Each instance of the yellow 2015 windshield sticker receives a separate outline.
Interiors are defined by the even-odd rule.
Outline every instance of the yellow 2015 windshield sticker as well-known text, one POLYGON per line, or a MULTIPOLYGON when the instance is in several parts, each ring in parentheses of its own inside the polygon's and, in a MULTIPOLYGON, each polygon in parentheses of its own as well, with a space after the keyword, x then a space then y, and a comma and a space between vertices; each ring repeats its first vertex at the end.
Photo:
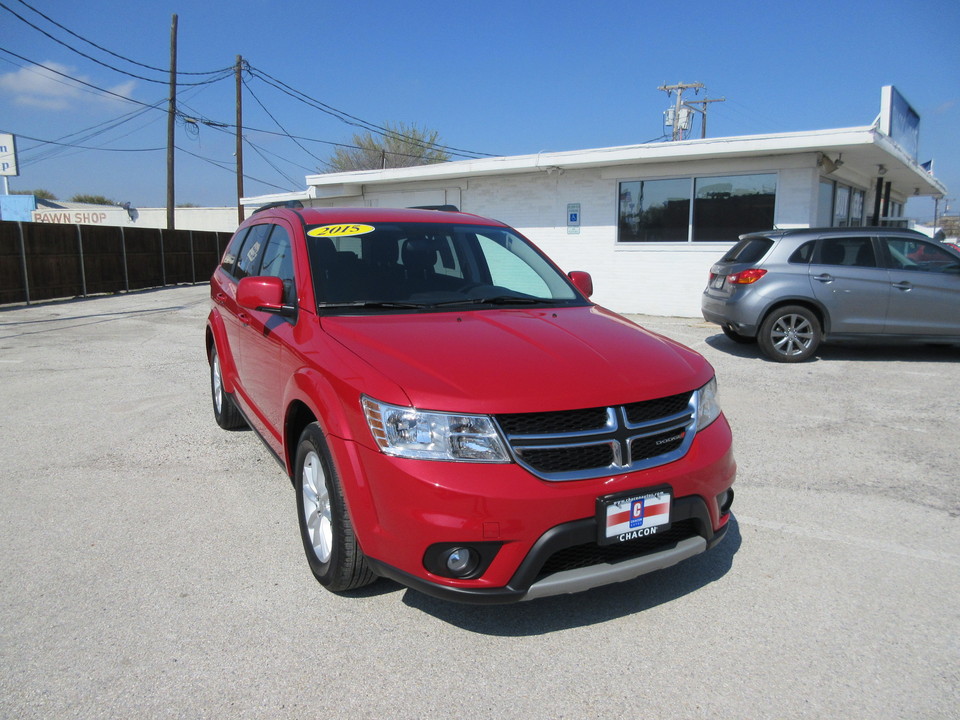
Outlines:
POLYGON ((375 231, 375 227, 364 224, 335 224, 333 225, 321 226, 309 230, 307 235, 317 237, 332 237, 353 236, 365 234, 375 231))

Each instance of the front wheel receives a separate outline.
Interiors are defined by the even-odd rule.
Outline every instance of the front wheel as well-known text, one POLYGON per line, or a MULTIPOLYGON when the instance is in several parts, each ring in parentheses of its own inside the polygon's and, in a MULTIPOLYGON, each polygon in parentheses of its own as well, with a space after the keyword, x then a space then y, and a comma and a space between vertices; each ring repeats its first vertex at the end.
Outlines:
POLYGON ((805 361, 814 354, 822 338, 822 332, 819 320, 813 312, 803 306, 785 306, 770 313, 761 324, 758 339, 762 351, 773 361, 791 363, 805 361))
POLYGON ((351 590, 370 584, 375 578, 357 541, 343 496, 340 481, 321 430, 316 423, 311 423, 302 433, 297 449, 295 465, 295 478, 299 526, 306 556, 311 569, 318 581, 327 589, 336 592, 351 590))
POLYGON ((223 429, 230 430, 239 428, 246 425, 244 418, 234 403, 233 398, 225 391, 223 382, 222 371, 216 345, 212 346, 210 359, 212 404, 216 422, 223 429))

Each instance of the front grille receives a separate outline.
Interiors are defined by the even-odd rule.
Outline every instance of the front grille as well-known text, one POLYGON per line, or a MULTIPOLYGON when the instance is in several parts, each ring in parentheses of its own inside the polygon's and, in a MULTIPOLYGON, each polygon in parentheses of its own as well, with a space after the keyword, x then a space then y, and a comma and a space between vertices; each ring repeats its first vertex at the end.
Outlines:
POLYGON ((508 414, 498 416, 498 420, 504 432, 510 435, 531 435, 573 433, 582 432, 586 430, 599 430, 604 428, 608 419, 607 407, 555 412, 547 412, 508 414))
POLYGON ((610 466, 614 461, 614 447, 608 443, 601 445, 564 447, 560 448, 525 448, 520 451, 524 461, 546 473, 558 473, 568 471, 581 471, 593 468, 610 466))
POLYGON ((589 543, 570 547, 559 550, 546 560, 540 571, 538 579, 562 571, 582 568, 600 564, 613 564, 620 561, 631 559, 663 550, 674 546, 682 540, 698 535, 696 522, 691 519, 674 523, 665 533, 616 544, 602 546, 596 543, 589 543))
POLYGON ((564 411, 497 415, 496 420, 507 441, 516 461, 541 478, 548 480, 578 480, 643 469, 671 462, 684 455, 693 439, 696 415, 696 392, 688 392, 624 405, 564 411))

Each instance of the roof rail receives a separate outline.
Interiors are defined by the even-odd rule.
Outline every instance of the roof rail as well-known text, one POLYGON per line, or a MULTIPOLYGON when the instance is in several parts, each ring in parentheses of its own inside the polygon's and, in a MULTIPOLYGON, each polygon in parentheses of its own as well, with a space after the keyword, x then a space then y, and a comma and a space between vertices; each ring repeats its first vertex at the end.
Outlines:
POLYGON ((255 209, 251 214, 255 214, 262 211, 277 208, 302 209, 304 207, 302 202, 298 200, 290 200, 286 201, 276 202, 266 204, 255 209))
POLYGON ((445 204, 443 205, 435 205, 413 206, 408 207, 408 209, 419 209, 452 212, 461 212, 457 206, 449 204, 445 204))

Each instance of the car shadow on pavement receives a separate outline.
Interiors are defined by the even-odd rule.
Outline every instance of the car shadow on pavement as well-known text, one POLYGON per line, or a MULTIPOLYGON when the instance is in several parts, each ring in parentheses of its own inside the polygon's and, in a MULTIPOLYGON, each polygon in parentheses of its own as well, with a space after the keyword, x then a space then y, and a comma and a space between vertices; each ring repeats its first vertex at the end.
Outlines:
POLYGON ((405 590, 403 602, 440 620, 468 631, 487 635, 516 637, 540 635, 573 628, 588 626, 638 613, 681 598, 722 578, 731 570, 734 558, 742 542, 736 517, 732 515, 727 535, 721 543, 711 550, 684 561, 672 567, 646 575, 630 581, 601 587, 584 592, 507 605, 469 605, 442 601, 412 590, 405 590))
MULTIPOLYGON (((960 361, 960 345, 911 343, 907 344, 885 344, 880 341, 848 341, 831 342, 820 346, 812 358, 797 364, 802 365, 820 361, 913 362, 935 362, 960 361)), ((778 364, 764 355, 756 343, 747 344, 734 342, 721 333, 705 338, 706 344, 716 350, 730 356, 778 364)))

